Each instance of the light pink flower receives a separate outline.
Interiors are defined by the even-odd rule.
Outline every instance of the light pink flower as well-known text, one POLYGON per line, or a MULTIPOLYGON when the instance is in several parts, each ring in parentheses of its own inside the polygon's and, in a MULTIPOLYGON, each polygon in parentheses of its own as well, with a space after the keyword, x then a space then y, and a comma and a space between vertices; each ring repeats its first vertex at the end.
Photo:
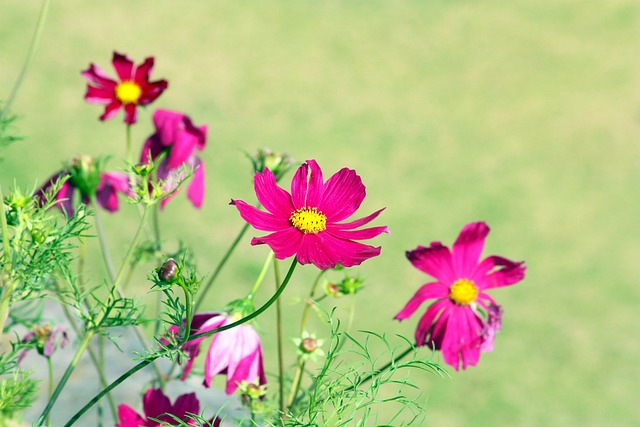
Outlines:
MULTIPOLYGON (((96 199, 99 205, 106 210, 112 213, 117 211, 119 207, 118 193, 133 196, 134 194, 130 187, 129 180, 126 174, 121 172, 104 172, 100 174, 100 181, 96 190, 96 199)), ((74 207, 74 198, 76 193, 80 194, 81 200, 85 205, 89 205, 90 201, 90 196, 82 191, 80 186, 75 183, 72 176, 62 184, 57 193, 53 195, 53 200, 57 201, 54 205, 69 217, 73 216, 75 212, 74 207)), ((58 180, 69 175, 68 170, 62 170, 49 178, 34 194, 39 200, 41 205, 45 204, 46 195, 58 180)))
MULTIPOLYGON (((39 354, 48 358, 50 358, 58 347, 63 348, 68 344, 69 340, 66 331, 61 327, 52 328, 48 323, 43 326, 34 326, 31 331, 24 335, 21 343, 34 345, 39 354)), ((21 354, 19 358, 18 363, 22 362, 28 351, 26 348, 21 354)))
MULTIPOLYGON (((246 323, 214 334, 205 360, 204 381, 205 386, 210 387, 212 379, 215 375, 226 373, 227 379, 225 392, 232 395, 243 380, 252 383, 258 379, 260 385, 266 384, 266 377, 264 371, 262 346, 259 336, 253 327, 246 323)), ((237 318, 220 313, 200 313, 195 315, 192 321, 192 334, 205 332, 236 322, 237 318)), ((195 358, 198 354, 200 345, 205 338, 199 338, 187 342, 182 349, 190 357, 184 368, 182 379, 186 379, 192 367, 195 358)), ((178 328, 174 326, 168 332, 177 334, 178 328)))
POLYGON ((291 184, 291 193, 279 187, 272 172, 268 169, 254 175, 254 187, 258 200, 268 212, 261 211, 241 200, 232 200, 243 219, 257 229, 273 233, 264 236, 252 238, 251 245, 266 244, 274 251, 276 258, 283 259, 295 255, 299 263, 306 264, 311 263, 321 269, 332 268, 339 264, 345 267, 358 265, 367 259, 379 255, 381 248, 370 246, 354 241, 374 238, 382 233, 389 233, 387 226, 357 229, 375 219, 382 211, 381 209, 363 218, 344 223, 339 223, 354 214, 364 200, 366 193, 364 184, 354 170, 343 168, 324 182, 322 172, 315 160, 309 160, 297 170, 291 184))
POLYGON ((458 370, 461 364, 463 370, 478 363, 481 351, 492 351, 495 333, 500 329, 502 310, 485 291, 494 288, 515 284, 524 278, 524 262, 514 262, 498 256, 490 256, 480 261, 480 257, 489 228, 483 221, 466 225, 462 230, 451 250, 439 242, 432 242, 429 247, 420 247, 406 253, 407 257, 414 266, 437 280, 423 285, 395 317, 398 321, 409 318, 425 300, 436 299, 419 321, 415 336, 417 346, 428 345, 442 351, 444 361, 458 370))
POLYGON ((167 80, 149 81, 150 75, 154 62, 154 57, 147 57, 144 62, 136 67, 133 62, 128 56, 114 52, 112 63, 118 76, 118 81, 111 78, 101 69, 92 63, 89 68, 81 73, 88 83, 85 99, 88 103, 106 105, 105 111, 99 119, 103 121, 113 118, 122 107, 125 112, 125 122, 129 125, 136 123, 137 119, 137 105, 147 105, 152 102, 168 87, 167 80))
MULTIPOLYGON (((182 165, 195 170, 187 191, 187 196, 196 208, 201 208, 204 196, 204 164, 196 153, 203 150, 206 144, 207 125, 195 126, 189 117, 183 114, 169 110, 157 109, 152 116, 156 132, 148 138, 143 147, 140 158, 142 162, 147 162, 151 159, 155 160, 163 151, 168 155, 162 161, 157 172, 158 179, 167 181, 165 191, 170 192, 174 190, 177 184, 183 177, 182 165)), ((166 204, 174 194, 162 200, 160 205, 162 209, 166 204)))
MULTIPOLYGON (((189 415, 192 414, 199 414, 199 401, 194 393, 184 394, 178 397, 173 405, 171 403, 168 397, 164 395, 161 389, 149 389, 145 394, 143 401, 143 408, 144 416, 139 415, 134 409, 125 404, 118 405, 118 423, 115 427, 152 427, 172 425, 178 425, 174 418, 166 414, 170 414, 185 422, 190 426, 196 426, 201 425, 189 415), (151 418, 157 419, 158 421, 151 420, 151 418)), ((220 424, 220 420, 216 419, 212 426, 218 427, 220 424)))

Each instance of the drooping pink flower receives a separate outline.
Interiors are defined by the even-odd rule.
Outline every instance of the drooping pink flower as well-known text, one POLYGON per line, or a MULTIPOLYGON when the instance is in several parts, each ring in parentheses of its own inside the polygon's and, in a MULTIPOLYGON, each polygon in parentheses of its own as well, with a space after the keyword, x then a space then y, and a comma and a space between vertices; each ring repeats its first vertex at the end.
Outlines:
MULTIPOLYGON (((133 196, 134 194, 130 187, 129 181, 127 175, 121 172, 102 172, 100 175, 100 180, 96 190, 96 199, 99 205, 106 210, 112 213, 117 211, 119 207, 118 193, 133 196)), ((60 187, 57 193, 53 195, 53 200, 57 201, 54 205, 69 217, 73 216, 75 212, 74 205, 74 198, 76 193, 79 193, 83 204, 89 205, 90 201, 90 196, 83 191, 85 187, 75 182, 73 177, 69 177, 60 187)), ((39 199, 41 206, 47 201, 46 194, 51 190, 58 180, 66 177, 70 175, 66 169, 56 173, 47 180, 33 195, 39 199)))
MULTIPOLYGON (((132 408, 125 404, 118 405, 118 422, 117 427, 152 427, 172 425, 178 425, 174 417, 178 418, 190 426, 196 426, 200 425, 191 415, 199 415, 199 401, 194 393, 183 394, 177 398, 174 404, 171 404, 170 399, 163 393, 161 389, 149 389, 145 394, 143 401, 143 408, 144 416, 140 415, 132 408)), ((218 427, 221 421, 216 418, 212 425, 218 427)))
POLYGON ((502 310, 485 291, 494 288, 515 284, 524 278, 525 262, 515 262, 499 256, 490 256, 480 261, 480 257, 489 228, 484 222, 469 223, 463 228, 451 250, 439 242, 432 242, 429 247, 420 246, 406 253, 407 257, 414 266, 437 280, 423 285, 395 317, 398 321, 409 318, 425 300, 435 299, 434 303, 430 305, 419 322, 415 334, 415 338, 417 346, 428 345, 442 351, 444 361, 456 369, 477 365, 481 351, 492 351, 495 333, 500 329, 502 310))
MULTIPOLYGON (((205 360, 204 381, 205 386, 210 387, 212 379, 217 374, 227 374, 227 379, 225 392, 232 395, 242 381, 252 383, 257 380, 259 385, 266 385, 266 377, 264 372, 262 347, 260 339, 254 328, 246 323, 214 334, 205 360)), ((195 315, 192 321, 192 333, 203 333, 235 322, 239 318, 221 313, 200 313, 195 315)), ((187 342, 182 349, 189 357, 184 368, 182 380, 186 379, 199 352, 199 346, 206 337, 192 340, 187 342)), ((177 333, 179 328, 175 327, 170 328, 169 333, 177 333)))
POLYGON ((114 51, 112 62, 118 76, 118 81, 111 78, 101 69, 92 63, 89 68, 81 73, 88 83, 85 99, 88 103, 106 105, 105 111, 99 119, 103 121, 113 118, 122 107, 125 113, 125 123, 131 125, 137 122, 137 106, 142 105, 147 105, 154 101, 168 86, 167 80, 149 81, 154 62, 154 57, 147 57, 143 63, 136 67, 131 59, 127 56, 114 51))
MULTIPOLYGON (((202 161, 196 153, 203 150, 206 144, 207 125, 195 126, 189 117, 183 114, 169 110, 157 109, 152 116, 156 132, 147 139, 142 149, 140 160, 146 162, 156 159, 163 151, 167 156, 162 160, 157 172, 157 178, 166 181, 165 191, 170 192, 174 190, 178 182, 184 178, 183 166, 195 170, 187 191, 187 196, 196 208, 201 208, 204 196, 204 166, 202 161)), ((162 200, 160 205, 163 209, 169 199, 173 197, 174 193, 162 200)))
POLYGON ((355 241, 369 239, 390 231, 386 226, 357 229, 375 219, 383 209, 377 211, 363 218, 344 223, 340 222, 354 214, 364 200, 366 193, 364 184, 354 170, 343 168, 324 182, 322 172, 315 160, 309 160, 300 166, 292 180, 290 193, 278 186, 272 172, 268 169, 254 175, 254 187, 258 200, 268 212, 261 211, 241 200, 232 200, 232 204, 236 206, 242 218, 258 230, 273 232, 265 236, 252 238, 251 245, 268 244, 279 260, 295 255, 300 264, 313 264, 320 269, 332 268, 339 264, 345 267, 357 265, 370 258, 380 254, 381 248, 363 244, 355 241))
MULTIPOLYGON (((34 345, 39 354, 45 357, 50 358, 58 347, 63 349, 69 341, 66 331, 61 327, 52 328, 48 323, 43 326, 34 326, 31 331, 24 335, 22 342, 24 344, 30 344, 34 345)), ((22 361, 28 352, 29 349, 25 349, 21 354, 19 358, 18 363, 22 361)))

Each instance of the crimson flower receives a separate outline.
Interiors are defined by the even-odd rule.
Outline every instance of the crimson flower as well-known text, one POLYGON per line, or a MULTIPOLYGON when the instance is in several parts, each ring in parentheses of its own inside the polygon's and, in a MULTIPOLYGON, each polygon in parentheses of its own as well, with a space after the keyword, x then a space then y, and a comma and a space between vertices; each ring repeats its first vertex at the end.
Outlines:
MULTIPOLYGON (((227 379, 225 392, 232 395, 242 381, 252 383, 258 380, 260 385, 266 384, 266 377, 264 372, 262 346, 259 336, 253 327, 246 323, 214 334, 205 360, 204 381, 205 386, 210 387, 212 379, 215 375, 226 373, 227 379)), ((192 321, 192 333, 203 333, 236 322, 238 317, 220 313, 200 313, 195 315, 192 321)), ((181 348, 189 357, 183 372, 182 380, 186 379, 199 352, 200 344, 206 337, 190 340, 181 348)), ((178 328, 174 326, 169 329, 169 333, 177 334, 178 328)))
POLYGON ((114 51, 112 62, 118 76, 118 81, 111 78, 101 69, 92 63, 89 68, 81 73, 88 83, 85 99, 88 103, 106 105, 105 111, 99 119, 103 121, 113 118, 122 107, 125 113, 125 123, 131 125, 137 122, 137 105, 149 105, 168 87, 167 80, 149 81, 150 75, 154 62, 154 57, 147 57, 143 63, 136 67, 131 59, 127 56, 114 51))
POLYGON ((502 309, 485 291, 494 288, 515 284, 524 278, 524 262, 515 262, 499 256, 490 256, 480 261, 480 257, 489 228, 484 222, 468 223, 461 231, 451 250, 439 242, 432 242, 429 247, 420 246, 406 253, 407 258, 415 267, 438 280, 424 284, 394 318, 398 320, 408 319, 425 300, 436 299, 434 303, 429 306, 419 322, 415 334, 415 338, 417 346, 428 345, 442 351, 444 361, 456 369, 477 365, 481 351, 492 351, 495 333, 500 330, 502 309))
MULTIPOLYGON (((106 210, 112 213, 119 209, 119 205, 118 192, 132 197, 134 194, 130 187, 129 180, 126 174, 121 172, 102 172, 99 176, 99 182, 95 190, 96 199, 99 205, 106 210)), ((82 203, 88 205, 90 201, 90 196, 87 192, 87 187, 77 182, 72 175, 60 187, 57 193, 53 195, 53 200, 57 201, 54 205, 69 217, 74 216, 74 197, 76 193, 80 193, 82 203)), ((47 198, 47 194, 58 180, 70 175, 66 169, 56 173, 47 180, 44 185, 35 192, 35 198, 37 196, 42 206, 47 198)))
MULTIPOLYGON (((201 425, 190 415, 197 415, 199 412, 199 401, 194 393, 184 394, 178 397, 173 405, 171 403, 168 397, 164 395, 161 389, 149 389, 145 394, 143 400, 143 406, 144 416, 139 415, 134 409, 125 404, 118 405, 118 423, 115 427, 152 427, 172 425, 178 425, 176 418, 181 420, 190 426, 197 426, 201 425)), ((221 421, 216 418, 212 426, 218 427, 221 421)))
MULTIPOLYGON (((142 149, 141 156, 141 161, 146 163, 151 159, 155 160, 162 152, 166 152, 166 157, 161 162, 157 171, 157 178, 166 182, 165 191, 168 193, 174 190, 178 182, 184 178, 183 165, 195 170, 187 191, 187 196, 196 208, 201 208, 204 195, 204 165, 196 152, 204 149, 206 143, 207 125, 196 127, 188 116, 174 111, 159 109, 153 113, 153 120, 156 132, 148 138, 142 149)), ((175 193, 163 199, 160 205, 163 209, 168 201, 175 193)))
POLYGON ((268 169, 254 175, 254 187, 258 200, 268 212, 261 211, 241 200, 232 200, 232 204, 236 206, 242 218, 258 230, 273 232, 265 236, 252 238, 251 245, 266 244, 274 251, 276 258, 283 259, 295 255, 300 264, 313 264, 320 269, 334 268, 338 264, 347 267, 358 265, 364 261, 380 254, 381 249, 354 241, 373 238, 389 231, 386 225, 355 230, 373 220, 384 210, 379 210, 363 218, 344 223, 339 223, 356 212, 366 196, 365 186, 354 170, 343 168, 324 182, 322 172, 315 160, 308 160, 299 167, 291 183, 291 193, 277 186, 274 174, 268 169))

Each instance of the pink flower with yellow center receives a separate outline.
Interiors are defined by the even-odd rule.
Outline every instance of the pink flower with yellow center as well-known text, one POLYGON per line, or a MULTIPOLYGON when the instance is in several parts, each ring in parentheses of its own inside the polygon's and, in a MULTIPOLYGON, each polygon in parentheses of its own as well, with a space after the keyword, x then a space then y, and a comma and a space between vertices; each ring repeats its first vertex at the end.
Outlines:
POLYGON ((154 57, 147 57, 144 62, 136 67, 133 62, 128 56, 114 52, 112 63, 118 76, 118 81, 111 78, 101 69, 92 63, 89 68, 81 73, 88 83, 85 99, 88 103, 106 105, 104 113, 99 118, 103 121, 113 118, 122 107, 125 112, 125 122, 129 125, 136 123, 137 119, 137 106, 150 104, 167 88, 168 84, 167 80, 149 81, 154 62, 154 57))
POLYGON ((315 160, 309 160, 300 166, 292 180, 290 193, 278 186, 273 173, 268 169, 254 175, 254 187, 258 200, 268 212, 261 211, 241 200, 232 200, 242 218, 258 230, 272 232, 265 236, 252 238, 251 245, 266 244, 273 250, 277 259, 285 259, 295 255, 300 264, 312 264, 321 269, 334 268, 337 264, 347 267, 358 265, 364 261, 380 254, 381 248, 360 243, 355 241, 369 239, 390 231, 386 226, 357 229, 377 218, 383 209, 377 211, 363 218, 343 223, 339 222, 348 218, 356 212, 366 196, 366 191, 361 179, 354 170, 343 168, 324 182, 322 172, 315 160))
POLYGON ((492 351, 495 333, 500 330, 502 309, 485 291, 494 288, 515 284, 524 278, 524 262, 514 262, 498 256, 490 256, 480 261, 480 257, 489 228, 483 221, 465 225, 460 233, 451 250, 439 242, 432 242, 429 247, 420 246, 414 250, 406 253, 407 257, 414 266, 438 280, 424 284, 394 318, 398 320, 408 319, 420 306, 426 300, 435 299, 434 303, 430 305, 420 320, 414 337, 418 346, 428 345, 442 351, 444 361, 456 369, 477 365, 481 351, 492 351))

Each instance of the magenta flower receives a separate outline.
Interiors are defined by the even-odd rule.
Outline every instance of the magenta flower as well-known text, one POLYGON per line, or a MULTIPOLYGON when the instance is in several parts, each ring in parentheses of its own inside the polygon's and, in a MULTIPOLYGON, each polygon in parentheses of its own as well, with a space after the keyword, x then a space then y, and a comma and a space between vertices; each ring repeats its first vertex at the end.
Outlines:
MULTIPOLYGON (((141 161, 146 163, 151 159, 155 160, 162 152, 166 152, 166 158, 162 160, 157 173, 157 178, 166 182, 165 191, 170 192, 174 190, 178 182, 183 179, 183 165, 194 170, 194 174, 187 190, 187 196, 196 208, 201 208, 204 196, 204 164, 196 153, 204 149, 206 142, 207 126, 203 125, 196 127, 187 115, 167 110, 159 109, 153 113, 153 120, 156 132, 148 138, 143 147, 141 155, 141 161)), ((162 209, 175 193, 161 201, 162 209)))
POLYGON ((494 288, 515 284, 524 278, 524 262, 514 262, 498 256, 490 256, 480 261, 480 257, 489 228, 483 221, 466 225, 462 230, 451 250, 439 242, 432 242, 429 247, 420 247, 406 253, 407 257, 415 267, 433 277, 438 281, 424 284, 394 318, 398 320, 408 319, 427 299, 435 299, 420 320, 415 335, 417 346, 428 345, 442 351, 444 361, 456 369, 477 365, 481 351, 492 351, 495 333, 500 330, 502 310, 485 291, 494 288))
POLYGON ((133 62, 128 56, 114 52, 112 63, 118 76, 118 82, 104 73, 104 71, 92 63, 89 68, 81 73, 88 83, 85 99, 88 103, 106 105, 105 111, 99 119, 103 121, 113 118, 122 107, 125 112, 125 123, 131 125, 137 122, 137 105, 149 105, 168 87, 167 80, 149 81, 150 74, 154 63, 154 57, 149 57, 140 65, 136 67, 133 62))
MULTIPOLYGON (((104 172, 100 174, 100 180, 96 190, 96 199, 99 205, 106 210, 112 213, 117 211, 119 207, 118 192, 132 197, 134 194, 130 187, 129 180, 125 173, 117 172, 104 172)), ((57 193, 53 195, 53 200, 57 201, 54 205, 69 217, 73 216, 75 211, 74 206, 74 197, 76 193, 80 193, 82 203, 86 205, 90 204, 90 195, 86 193, 85 186, 81 185, 75 181, 73 177, 69 177, 61 186, 57 193)), ((55 174, 46 181, 44 185, 35 192, 35 197, 38 197, 41 205, 45 205, 46 195, 58 180, 70 175, 66 169, 55 174)))
POLYGON ((358 265, 367 259, 380 255, 380 247, 369 246, 355 241, 374 238, 382 233, 389 233, 387 226, 356 229, 372 221, 381 213, 382 209, 362 218, 345 223, 339 223, 354 214, 364 200, 366 192, 361 180, 354 170, 343 168, 325 182, 320 168, 315 160, 309 160, 297 170, 291 184, 291 194, 278 186, 273 173, 268 169, 254 175, 254 187, 258 200, 268 212, 261 211, 241 200, 232 200, 232 204, 236 206, 242 218, 258 230, 273 232, 265 236, 252 238, 251 245, 266 244, 274 251, 276 258, 283 259, 296 255, 297 260, 301 265, 311 263, 320 269, 334 268, 338 264, 347 267, 358 265))
MULTIPOLYGON (((215 375, 227 373, 227 380, 225 392, 232 395, 242 381, 252 383, 258 380, 260 385, 266 384, 266 377, 264 372, 262 346, 259 336, 253 327, 245 323, 230 329, 214 334, 205 360, 204 381, 205 386, 210 387, 212 379, 215 375)), ((220 313, 201 313, 195 315, 192 321, 192 334, 206 332, 236 322, 239 318, 220 313)), ((198 354, 200 345, 205 338, 199 338, 187 342, 182 349, 189 357, 183 372, 182 380, 186 379, 192 367, 194 360, 198 354)), ((179 328, 175 327, 170 328, 169 333, 177 333, 179 328)))
MULTIPOLYGON (((191 415, 197 415, 200 409, 199 401, 194 393, 184 394, 178 397, 173 405, 171 403, 168 397, 164 395, 161 389, 149 389, 145 394, 143 401, 143 406, 144 416, 139 415, 135 410, 125 404, 118 405, 118 423, 115 427, 150 427, 174 425, 178 425, 175 417, 185 422, 190 426, 196 426, 200 425, 191 415)), ((218 427, 220 424, 220 419, 215 419, 213 426, 218 427)))

